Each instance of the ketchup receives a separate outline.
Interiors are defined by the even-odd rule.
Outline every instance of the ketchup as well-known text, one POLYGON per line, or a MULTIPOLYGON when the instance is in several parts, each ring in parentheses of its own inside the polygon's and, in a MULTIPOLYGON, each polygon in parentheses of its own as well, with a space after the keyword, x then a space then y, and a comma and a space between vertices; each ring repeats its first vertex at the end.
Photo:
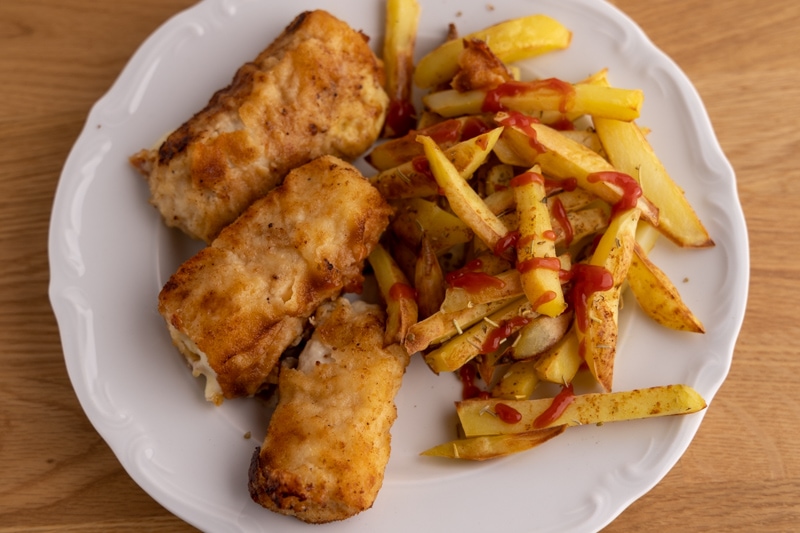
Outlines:
POLYGON ((551 403, 545 411, 540 414, 533 422, 533 428, 540 429, 549 426, 559 418, 575 398, 571 382, 561 390, 553 399, 551 403))
POLYGON ((448 285, 452 287, 462 288, 470 292, 474 292, 487 287, 495 287, 499 289, 505 287, 505 282, 501 279, 483 272, 477 271, 482 267, 482 263, 480 259, 475 259, 464 266, 445 275, 445 280, 448 285))
POLYGON ((461 137, 461 122, 457 119, 449 119, 420 130, 418 133, 426 135, 432 139, 439 145, 458 141, 461 137))
POLYGON ((621 198, 616 202, 612 208, 612 215, 632 208, 636 206, 638 198, 642 197, 642 191, 638 182, 629 175, 615 171, 605 171, 592 173, 587 176, 587 182, 592 183, 603 181, 615 185, 621 188, 623 192, 621 198))
POLYGON ((459 370, 459 377, 462 382, 463 387, 462 392, 462 398, 465 400, 475 398, 480 395, 481 391, 475 384, 476 373, 475 368, 472 364, 463 364, 459 370))
POLYGON ((499 120, 499 123, 508 127, 516 127, 523 131, 529 138, 529 142, 530 146, 540 153, 544 153, 548 151, 542 144, 538 142, 536 130, 531 125, 541 122, 538 119, 524 115, 521 113, 514 111, 510 111, 509 116, 499 120))
POLYGON ((556 78, 545 79, 527 82, 512 81, 506 82, 487 92, 481 110, 483 112, 495 112, 507 110, 500 102, 500 98, 515 96, 528 92, 532 92, 540 90, 551 90, 560 93, 561 101, 559 104, 559 109, 562 113, 566 112, 574 96, 574 87, 570 84, 556 78))
POLYGON ((389 104, 387 111, 385 122, 385 130, 389 137, 398 137, 406 135, 414 126, 416 121, 416 110, 410 101, 403 99, 392 99, 389 104))
POLYGON ((481 353, 490 353, 498 349, 501 343, 515 331, 530 323, 531 319, 521 316, 517 316, 503 322, 501 325, 490 332, 484 342, 481 348, 481 353))
POLYGON ((417 172, 424 175, 430 179, 430 180, 435 181, 435 179, 431 170, 429 160, 424 156, 418 156, 412 159, 412 168, 417 172))
POLYGON ((520 236, 519 230, 514 230, 508 232, 505 236, 498 240, 494 247, 493 252, 496 256, 503 256, 507 250, 516 246, 520 236))
POLYGON ((560 271, 561 267, 561 261, 556 257, 534 257, 517 263, 516 268, 520 273, 525 273, 535 269, 541 268, 556 271, 560 271))
POLYGON ((605 268, 600 266, 585 264, 574 264, 573 271, 575 282, 572 289, 573 303, 575 311, 576 323, 581 332, 585 331, 588 323, 587 300, 593 292, 608 290, 613 287, 614 281, 612 274, 605 268))
POLYGON ((463 140, 467 140, 487 132, 492 128, 482 120, 475 117, 469 117, 464 122, 462 127, 461 138, 463 140))
POLYGON ((522 420, 522 416, 520 412, 508 405, 503 403, 496 403, 494 409, 496 414, 501 421, 511 424, 519 422, 522 420))
POLYGON ((574 230, 563 204, 559 198, 555 198, 551 204, 551 211, 553 216, 564 232, 564 239, 565 245, 569 246, 574 237, 574 230))
POLYGON ((536 309, 545 304, 556 299, 557 295, 554 291, 545 291, 534 303, 533 301, 532 308, 536 309))
POLYGON ((405 298, 409 299, 416 300, 417 296, 417 292, 414 288, 407 284, 401 282, 397 282, 392 285, 389 291, 389 297, 395 300, 399 300, 405 298))
POLYGON ((519 187, 530 184, 534 183, 538 183, 544 185, 545 181, 543 176, 537 172, 528 171, 516 176, 510 180, 509 185, 512 187, 519 187))

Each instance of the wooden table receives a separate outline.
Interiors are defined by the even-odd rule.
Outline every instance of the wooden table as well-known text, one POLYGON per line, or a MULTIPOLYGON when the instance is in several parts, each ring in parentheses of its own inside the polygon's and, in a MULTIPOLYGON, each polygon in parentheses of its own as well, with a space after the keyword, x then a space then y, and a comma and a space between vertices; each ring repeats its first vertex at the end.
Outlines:
MULTIPOLYGON (((800 350, 796 303, 800 301, 800 268, 791 255, 800 248, 800 130, 793 122, 800 114, 800 4, 796 0, 708 2, 704 0, 616 0, 616 4, 642 26, 649 36, 685 70, 704 99, 721 143, 737 172, 739 191, 749 227, 752 273, 748 310, 728 380, 718 394, 687 453, 661 483, 620 515, 606 531, 790 531, 800 527, 800 350)), ((192 529, 155 502, 129 478, 81 410, 66 374, 57 328, 48 299, 47 237, 50 211, 60 170, 93 102, 108 89, 140 42, 172 14, 195 3, 191 0, 4 0, 0 5, 0 255, 0 516, 0 531, 184 531, 192 529)))

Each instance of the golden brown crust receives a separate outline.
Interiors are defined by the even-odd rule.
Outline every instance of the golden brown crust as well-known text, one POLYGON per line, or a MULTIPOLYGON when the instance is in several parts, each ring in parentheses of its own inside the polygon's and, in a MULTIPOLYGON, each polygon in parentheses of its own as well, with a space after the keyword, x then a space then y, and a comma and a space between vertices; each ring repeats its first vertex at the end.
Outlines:
POLYGON ((410 356, 398 345, 383 346, 384 314, 380 307, 358 303, 351 305, 343 298, 321 308, 317 317, 318 326, 299 360, 297 369, 283 369, 280 375, 278 393, 280 398, 262 446, 254 452, 249 472, 249 490, 254 501, 275 512, 292 516, 311 523, 321 523, 345 519, 371 507, 381 486, 390 451, 390 429, 396 417, 395 399, 410 356))
POLYGON ((389 99, 384 91, 382 66, 369 47, 365 36, 323 10, 300 14, 274 42, 253 61, 240 67, 229 86, 215 93, 205 108, 171 134, 157 150, 143 150, 131 157, 132 165, 147 176, 151 192, 151 203, 159 209, 167 225, 178 227, 191 236, 209 242, 251 203, 277 185, 290 170, 322 155, 329 154, 351 161, 367 150, 380 133, 389 99))
POLYGON ((259 390, 283 351, 302 335, 307 320, 321 303, 337 296, 344 290, 357 290, 361 284, 363 263, 388 223, 391 209, 376 190, 352 165, 331 156, 323 156, 291 172, 283 184, 252 205, 209 246, 185 262, 164 286, 159 296, 159 310, 167 323, 176 346, 192 361, 192 348, 204 353, 226 398, 252 395, 259 390))

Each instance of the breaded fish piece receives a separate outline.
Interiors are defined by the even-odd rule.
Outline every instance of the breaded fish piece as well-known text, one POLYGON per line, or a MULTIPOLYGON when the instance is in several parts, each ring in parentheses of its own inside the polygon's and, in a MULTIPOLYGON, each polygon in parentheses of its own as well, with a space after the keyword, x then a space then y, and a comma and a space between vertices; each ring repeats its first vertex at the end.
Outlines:
POLYGON ((300 339, 310 317, 321 303, 336 297, 343 291, 359 290, 363 279, 362 270, 365 259, 374 247, 388 223, 391 209, 374 187, 350 164, 331 156, 323 156, 291 172, 282 185, 258 200, 208 246, 181 265, 159 293, 159 311, 166 320, 173 342, 189 361, 196 376, 206 375, 206 398, 219 404, 225 398, 249 396, 259 391, 282 353, 300 339))
POLYGON ((409 359, 407 352, 397 344, 383 346, 385 321, 383 309, 360 301, 352 304, 343 298, 322 307, 317 315, 317 327, 300 356, 296 369, 285 368, 281 370, 278 387, 279 400, 262 446, 254 451, 249 472, 249 491, 254 501, 275 512, 296 517, 308 523, 321 523, 345 519, 371 507, 381 487, 390 452, 390 429, 396 418, 395 398, 409 359))
POLYGON ((158 149, 143 150, 131 157, 131 164, 147 177, 151 193, 150 202, 159 209, 167 226, 179 228, 191 236, 209 242, 250 204, 280 183, 289 171, 321 155, 332 155, 350 161, 364 153, 377 138, 381 130, 388 102, 383 86, 383 67, 368 45, 366 36, 324 11, 318 10, 300 14, 270 46, 255 59, 239 68, 230 85, 214 94, 207 106, 170 135, 158 149))

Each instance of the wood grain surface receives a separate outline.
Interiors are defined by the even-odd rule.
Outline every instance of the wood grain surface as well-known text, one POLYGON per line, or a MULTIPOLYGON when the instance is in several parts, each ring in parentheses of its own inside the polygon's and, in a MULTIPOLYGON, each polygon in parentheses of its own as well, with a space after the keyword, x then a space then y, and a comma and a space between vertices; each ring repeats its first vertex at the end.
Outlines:
MULTIPOLYGON (((666 531, 794 531, 800 529, 800 336, 796 303, 800 301, 800 265, 793 254, 800 248, 800 130, 793 122, 800 114, 800 1, 618 0, 614 3, 631 17, 686 72, 703 98, 722 146, 738 175, 738 188, 748 224, 752 266, 748 309, 729 377, 714 401, 693 443, 675 468, 652 490, 629 507, 605 530, 609 532, 666 531)), ((61 168, 92 104, 108 89, 138 45, 171 15, 195 3, 189 0, 3 0, 0 9, 0 357, 0 532, 83 531, 189 531, 194 530, 156 503, 128 477, 82 411, 67 377, 57 327, 47 296, 48 274, 47 237, 50 211, 61 168)))

